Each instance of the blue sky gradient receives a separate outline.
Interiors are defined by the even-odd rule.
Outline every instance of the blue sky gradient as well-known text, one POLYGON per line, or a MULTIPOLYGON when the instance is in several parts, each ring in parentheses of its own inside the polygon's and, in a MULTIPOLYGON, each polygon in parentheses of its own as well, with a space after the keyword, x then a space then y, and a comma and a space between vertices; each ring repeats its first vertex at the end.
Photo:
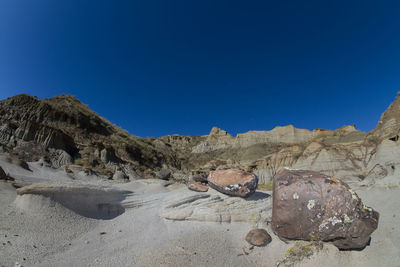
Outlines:
POLYGON ((354 124, 364 132, 375 128, 381 114, 395 98, 400 87, 400 7, 397 1, 335 1, 329 4, 324 1, 169 1, 157 0, 135 1, 54 1, 6 0, 0 2, 0 99, 23 93, 45 98, 65 93, 74 95, 103 117, 138 136, 160 136, 170 134, 204 135, 208 133, 212 126, 219 126, 234 135, 251 130, 271 130, 274 126, 292 124, 299 128, 320 128, 335 129, 347 124, 354 124))

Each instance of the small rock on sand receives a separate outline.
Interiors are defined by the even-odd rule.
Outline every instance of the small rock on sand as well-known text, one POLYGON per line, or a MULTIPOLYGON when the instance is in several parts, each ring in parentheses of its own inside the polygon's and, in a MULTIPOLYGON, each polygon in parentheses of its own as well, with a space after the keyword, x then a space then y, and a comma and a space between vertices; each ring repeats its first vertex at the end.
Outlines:
POLYGON ((262 246, 266 245, 272 241, 272 239, 271 237, 265 229, 252 229, 247 235, 245 239, 246 241, 252 245, 257 246, 262 246))
POLYGON ((208 190, 208 186, 206 185, 201 184, 203 183, 197 182, 189 182, 187 185, 188 189, 193 190, 191 191, 202 192, 207 192, 208 190))

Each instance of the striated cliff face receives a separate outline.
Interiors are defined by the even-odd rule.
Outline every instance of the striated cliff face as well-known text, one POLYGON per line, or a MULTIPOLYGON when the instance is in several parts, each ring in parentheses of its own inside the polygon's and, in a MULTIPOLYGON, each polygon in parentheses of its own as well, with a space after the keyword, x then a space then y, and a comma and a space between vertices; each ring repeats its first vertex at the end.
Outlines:
POLYGON ((399 96, 382 116, 376 128, 368 134, 355 129, 354 125, 346 126, 336 130, 315 129, 311 131, 306 129, 298 129, 292 126, 277 127, 269 131, 252 131, 234 136, 215 126, 208 136, 195 136, 171 135, 158 138, 142 138, 133 136, 102 118, 72 96, 63 95, 47 99, 40 99, 27 95, 19 95, 0 101, 0 144, 9 152, 27 161, 47 161, 55 167, 80 167, 86 171, 95 172, 110 178, 119 179, 141 177, 186 180, 192 175, 218 169, 235 168, 254 172, 260 177, 260 183, 270 182, 275 173, 283 166, 298 169, 309 169, 340 177, 348 181, 362 180, 366 183, 373 183, 388 176, 397 175, 400 168, 400 144, 398 140, 400 128, 400 101, 399 96))
POLYGON ((355 129, 353 125, 349 126, 345 126, 335 131, 331 131, 322 129, 315 129, 312 131, 305 129, 298 129, 291 125, 283 127, 279 126, 269 131, 251 131, 242 134, 238 134, 235 138, 225 131, 216 127, 213 127, 209 135, 205 141, 196 146, 192 150, 193 153, 202 153, 217 150, 223 148, 245 148, 260 144, 285 145, 306 144, 310 142, 315 138, 320 139, 332 143, 344 141, 345 136, 350 141, 357 141, 364 137, 365 134, 355 129))
POLYGON ((351 179, 359 179, 367 166, 372 152, 376 150, 376 145, 366 140, 367 134, 358 130, 353 126, 345 126, 334 131, 321 129, 309 130, 295 128, 291 125, 282 127, 277 127, 270 131, 253 131, 233 137, 224 131, 215 127, 207 138, 192 148, 193 157, 191 163, 196 162, 197 172, 206 172, 215 168, 238 168, 254 172, 259 176, 261 183, 269 182, 278 170, 283 167, 289 167, 303 169, 310 169, 351 179))
POLYGON ((376 149, 371 154, 371 158, 368 162, 368 171, 366 174, 366 180, 371 182, 387 177, 391 177, 389 183, 394 185, 398 184, 398 179, 395 179, 400 176, 400 143, 399 139, 400 133, 400 93, 398 93, 396 99, 382 115, 375 129, 368 133, 367 140, 376 143, 376 149))
POLYGON ((62 95, 47 99, 41 99, 23 94, 0 101, 0 143, 10 152, 27 161, 36 161, 40 159, 49 163, 55 167, 68 166, 72 164, 80 165, 85 171, 97 173, 112 177, 116 170, 125 169, 124 177, 134 176, 138 174, 145 177, 151 177, 153 172, 162 168, 163 164, 179 167, 174 158, 168 156, 169 154, 157 149, 152 140, 135 137, 122 130, 96 114, 74 97, 66 95, 62 95))

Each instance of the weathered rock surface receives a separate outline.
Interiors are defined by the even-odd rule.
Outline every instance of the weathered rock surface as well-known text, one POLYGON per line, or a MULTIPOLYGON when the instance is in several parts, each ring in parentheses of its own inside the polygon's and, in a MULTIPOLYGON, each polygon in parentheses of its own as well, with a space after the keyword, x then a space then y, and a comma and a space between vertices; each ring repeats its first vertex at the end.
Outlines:
POLYGON ((199 182, 188 182, 187 186, 188 188, 189 189, 193 191, 200 192, 207 192, 208 190, 208 186, 203 184, 199 182))
POLYGON ((281 169, 274 178, 273 203, 272 228, 277 235, 282 238, 293 239, 330 241, 336 246, 341 249, 349 249, 362 248, 366 246, 370 238, 371 233, 378 227, 379 213, 370 208, 365 206, 355 192, 350 189, 348 185, 335 178, 327 176, 317 172, 302 170, 291 170, 281 169))
POLYGON ((265 229, 254 229, 250 231, 249 232, 246 236, 245 240, 252 245, 257 246, 263 246, 271 242, 272 240, 271 236, 268 233, 265 229))
POLYGON ((254 174, 238 170, 233 170, 219 170, 210 172, 208 179, 208 183, 210 187, 225 194, 234 196, 247 197, 254 193, 258 185, 258 177, 254 174))
POLYGON ((174 191, 176 192, 163 200, 162 217, 169 220, 211 221, 214 222, 249 222, 257 226, 266 227, 266 223, 270 219, 272 206, 272 202, 269 194, 261 192, 257 192, 245 199, 241 198, 234 198, 211 189, 206 193, 200 193, 191 191, 185 188, 174 191))

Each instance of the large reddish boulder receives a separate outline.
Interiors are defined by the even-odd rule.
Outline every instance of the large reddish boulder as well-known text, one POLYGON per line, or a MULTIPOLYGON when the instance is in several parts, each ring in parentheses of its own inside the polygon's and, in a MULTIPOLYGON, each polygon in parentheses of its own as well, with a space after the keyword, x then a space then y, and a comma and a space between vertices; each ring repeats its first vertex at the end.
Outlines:
POLYGON ((273 199, 272 222, 272 228, 279 237, 289 239, 315 240, 330 241, 336 246, 341 249, 353 249, 365 247, 369 242, 371 233, 376 229, 378 225, 379 213, 370 208, 365 206, 355 192, 345 183, 336 178, 327 176, 318 172, 303 170, 290 170, 282 169, 274 177, 273 199))
POLYGON ((257 187, 258 183, 258 177, 252 173, 246 172, 239 170, 230 169, 226 170, 221 170, 211 171, 208 177, 208 183, 210 187, 225 194, 234 196, 247 197, 254 193, 257 187))

